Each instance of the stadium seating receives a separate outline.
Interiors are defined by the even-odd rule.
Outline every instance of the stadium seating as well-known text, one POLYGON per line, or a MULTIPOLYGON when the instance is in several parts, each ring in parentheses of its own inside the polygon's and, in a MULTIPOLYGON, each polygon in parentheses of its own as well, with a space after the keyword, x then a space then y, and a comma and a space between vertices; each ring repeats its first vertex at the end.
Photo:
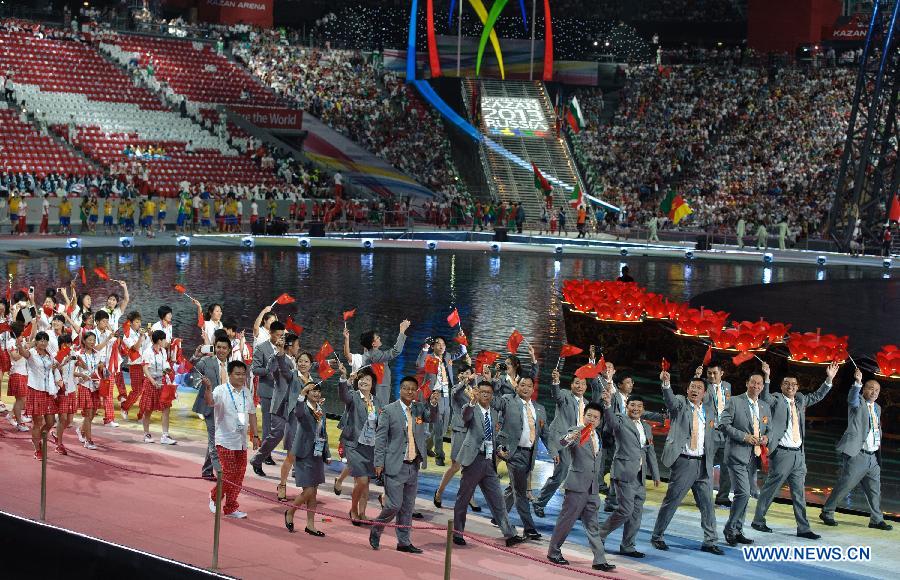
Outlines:
POLYGON ((7 109, 0 109, 0 171, 13 172, 29 172, 41 178, 51 173, 82 175, 90 175, 98 173, 95 168, 48 136, 41 135, 31 123, 22 122, 15 111, 7 109))

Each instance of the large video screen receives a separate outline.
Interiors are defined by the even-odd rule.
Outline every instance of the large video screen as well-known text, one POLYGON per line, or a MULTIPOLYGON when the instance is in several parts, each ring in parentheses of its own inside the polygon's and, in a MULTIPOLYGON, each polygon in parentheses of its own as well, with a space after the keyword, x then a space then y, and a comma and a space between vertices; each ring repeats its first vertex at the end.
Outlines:
POLYGON ((540 137, 547 137, 549 129, 540 100, 532 98, 494 97, 482 96, 481 101, 481 110, 483 123, 489 134, 501 136, 540 137))

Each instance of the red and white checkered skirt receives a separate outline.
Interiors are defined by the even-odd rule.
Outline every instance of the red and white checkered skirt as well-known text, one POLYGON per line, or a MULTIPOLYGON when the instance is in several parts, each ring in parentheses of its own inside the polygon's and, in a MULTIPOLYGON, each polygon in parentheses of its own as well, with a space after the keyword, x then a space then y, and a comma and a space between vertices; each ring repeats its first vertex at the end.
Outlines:
POLYGON ((27 379, 27 375, 15 374, 10 374, 7 389, 7 395, 10 397, 26 397, 28 392, 27 379))
POLYGON ((78 408, 83 411, 88 410, 95 410, 102 407, 100 399, 99 391, 92 391, 86 387, 82 386, 78 386, 78 408))
POLYGON ((25 414, 32 417, 36 417, 44 415, 51 415, 57 413, 57 407, 55 399, 48 393, 28 387, 25 410, 25 414))
POLYGON ((59 395, 57 398, 57 412, 60 414, 76 414, 78 407, 78 392, 76 391, 71 393, 59 395))
POLYGON ((171 407, 171 402, 163 404, 160 399, 162 389, 155 388, 149 381, 145 381, 139 405, 140 413, 144 413, 163 410, 171 407))
POLYGON ((4 348, 0 348, 0 373, 10 372, 11 367, 11 360, 9 352, 4 348))

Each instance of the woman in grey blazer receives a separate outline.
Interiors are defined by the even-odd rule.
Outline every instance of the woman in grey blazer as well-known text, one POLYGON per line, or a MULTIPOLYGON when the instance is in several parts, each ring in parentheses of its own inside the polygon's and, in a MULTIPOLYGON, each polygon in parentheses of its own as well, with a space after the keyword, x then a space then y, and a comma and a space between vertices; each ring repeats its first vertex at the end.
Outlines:
POLYGON ((539 367, 535 352, 532 346, 528 345, 528 350, 532 364, 527 375, 524 372, 519 358, 515 355, 511 355, 505 359, 506 370, 501 370, 498 364, 497 373, 493 380, 495 393, 494 392, 495 399, 507 394, 511 394, 515 395, 519 378, 522 376, 529 376, 536 381, 539 373, 539 367))
MULTIPOLYGON (((287 373, 291 374, 287 395, 288 401, 281 411, 286 414, 287 425, 284 437, 284 448, 287 452, 285 460, 281 465, 280 474, 280 481, 277 487, 278 501, 287 501, 286 492, 287 479, 295 463, 295 457, 292 450, 297 428, 297 419, 294 412, 299 394, 304 386, 315 382, 310 372, 312 365, 312 355, 306 351, 296 355, 295 366, 291 369, 281 369, 278 374, 287 373)), ((292 334, 296 341, 285 345, 289 352, 293 352, 293 348, 299 350, 299 338, 292 334)))
POLYGON ((354 388, 347 379, 346 368, 340 365, 341 379, 339 385, 339 396, 345 405, 344 424, 341 434, 351 476, 354 477, 350 515, 354 525, 361 525, 357 520, 367 520, 365 514, 369 496, 369 479, 375 477, 374 468, 374 439, 378 418, 386 404, 384 400, 373 393, 377 382, 377 377, 371 367, 364 367, 350 377, 354 388))
POLYGON ((284 512, 285 525, 290 532, 294 531, 293 517, 297 508, 305 505, 307 510, 307 524, 304 532, 319 537, 325 537, 324 533, 315 528, 317 486, 325 481, 324 466, 331 461, 327 435, 325 414, 322 406, 323 398, 318 384, 309 383, 302 390, 294 412, 297 419, 297 428, 291 452, 296 457, 295 476, 296 485, 302 488, 302 493, 295 498, 293 506, 284 512))

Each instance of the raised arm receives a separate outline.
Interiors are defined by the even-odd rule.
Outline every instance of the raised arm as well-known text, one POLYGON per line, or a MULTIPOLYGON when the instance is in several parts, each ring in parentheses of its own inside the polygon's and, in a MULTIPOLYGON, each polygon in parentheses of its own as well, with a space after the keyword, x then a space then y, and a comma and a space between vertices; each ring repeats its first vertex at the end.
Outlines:
POLYGON ((264 315, 272 310, 272 305, 268 305, 264 307, 256 318, 253 324, 253 336, 257 337, 261 326, 264 315))
POLYGON ((555 401, 557 405, 563 404, 564 400, 564 395, 560 387, 560 374, 558 369, 554 369, 551 374, 551 398, 555 401))
MULTIPOLYGON (((350 333, 348 329, 345 324, 343 331, 343 352, 345 360, 352 361, 352 355, 350 347, 350 333)), ((255 328, 254 333, 259 329, 255 328)), ((260 318, 257 320, 261 320, 261 316, 260 318)))
POLYGON ((767 363, 763 362, 761 365, 761 369, 764 377, 764 385, 759 397, 763 401, 770 405, 773 405, 775 401, 770 391, 770 369, 767 363))
POLYGON ((126 281, 118 281, 123 290, 123 297, 121 301, 118 306, 117 306, 122 313, 126 312, 127 307, 130 302, 130 296, 126 281))
POLYGON ((671 387, 671 382, 670 375, 667 371, 663 371, 660 375, 661 385, 664 402, 669 411, 670 415, 677 414, 679 408, 677 396, 676 398, 671 387))
MULTIPOLYGON (((814 392, 806 396, 806 406, 809 407, 819 402, 827 396, 833 386, 833 382, 838 370, 838 365, 833 362, 826 369, 826 377, 822 385, 814 392)), ((861 381, 862 375, 860 370, 856 369, 854 376, 855 382, 861 381)))
POLYGON ((339 381, 338 390, 339 398, 345 405, 349 407, 352 403, 353 399, 352 397, 353 393, 349 383, 346 377, 341 377, 339 381))

